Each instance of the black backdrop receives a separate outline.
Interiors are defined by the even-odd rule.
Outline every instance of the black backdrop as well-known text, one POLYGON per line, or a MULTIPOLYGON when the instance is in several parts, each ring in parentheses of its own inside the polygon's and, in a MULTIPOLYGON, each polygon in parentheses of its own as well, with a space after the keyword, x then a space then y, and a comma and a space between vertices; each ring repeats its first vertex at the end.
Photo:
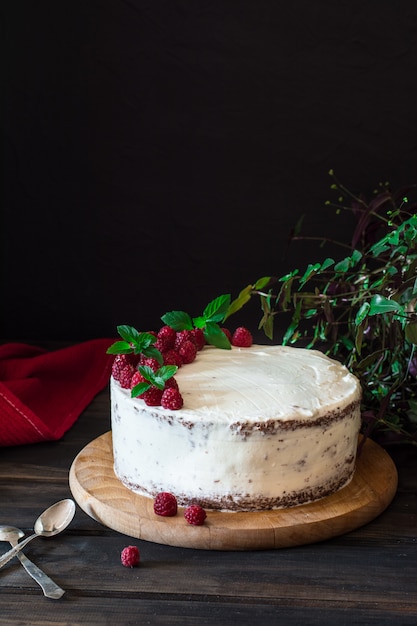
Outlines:
MULTIPOLYGON (((222 293, 236 294, 243 286, 264 274, 278 274, 317 259, 318 253, 296 243, 284 259, 287 237, 297 218, 305 212, 307 232, 346 236, 348 216, 336 217, 324 204, 329 197, 330 167, 355 191, 371 191, 380 180, 389 180, 395 187, 417 182, 417 3, 413 0, 352 0, 230 1, 206 2, 190 1, 89 0, 53 1, 6 0, 3 18, 6 67, 2 114, 5 168, 2 214, 1 337, 8 340, 79 339, 114 335, 116 324, 127 323, 143 330, 160 326, 160 315, 171 309, 183 309, 196 316, 209 300, 222 293)), ((235 321, 250 324, 249 310, 235 321)), ((258 322, 258 305, 252 324, 258 322)))

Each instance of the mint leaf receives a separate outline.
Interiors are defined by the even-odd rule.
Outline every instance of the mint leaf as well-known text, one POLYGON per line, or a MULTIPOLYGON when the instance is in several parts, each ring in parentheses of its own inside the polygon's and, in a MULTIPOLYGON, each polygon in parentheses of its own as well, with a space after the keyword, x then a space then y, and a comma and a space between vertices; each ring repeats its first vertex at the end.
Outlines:
POLYGON ((196 328, 204 328, 206 324, 206 318, 202 316, 198 316, 200 317, 193 318, 193 320, 192 320, 195 327, 196 328))
POLYGON ((148 366, 146 366, 140 365, 139 367, 138 365, 138 370, 146 380, 152 383, 152 382, 154 378, 155 374, 152 368, 148 366))
POLYGON ((178 366, 174 365, 163 365, 157 372, 158 376, 162 377, 164 381, 168 380, 170 378, 175 375, 178 370, 178 366))
POLYGON ((204 330, 204 335, 206 339, 207 343, 216 347, 223 349, 231 349, 231 345, 227 337, 216 322, 207 322, 206 326, 204 330))
POLYGON ((168 365, 160 367, 155 373, 149 366, 138 366, 138 370, 146 380, 149 384, 149 386, 154 386, 160 389, 164 389, 166 381, 174 375, 177 371, 178 367, 174 365, 168 365))
POLYGON ((139 332, 133 327, 126 325, 120 325, 116 327, 119 334, 122 338, 123 339, 129 343, 134 342, 136 342, 139 338, 139 332))
POLYGON ((225 294, 216 298, 209 303, 206 307, 203 312, 203 316, 207 321, 216 322, 221 322, 223 321, 231 302, 231 298, 230 294, 225 294))
POLYGON ((186 330, 192 330, 193 326, 191 318, 188 314, 182 311, 171 311, 162 316, 161 319, 164 323, 172 328, 177 331, 186 330))
POLYGON ((151 384, 146 382, 143 382, 139 383, 131 389, 131 397, 134 398, 140 395, 146 391, 151 387, 151 384))
POLYGON ((153 358, 157 360, 159 364, 163 364, 163 357, 161 353, 158 349, 153 346, 148 346, 150 347, 143 348, 141 352, 145 356, 151 358, 153 358))
POLYGON ((130 344, 124 341, 118 341, 114 343, 107 349, 106 353, 109 354, 115 354, 113 355, 122 354, 129 354, 133 352, 133 349, 130 344))

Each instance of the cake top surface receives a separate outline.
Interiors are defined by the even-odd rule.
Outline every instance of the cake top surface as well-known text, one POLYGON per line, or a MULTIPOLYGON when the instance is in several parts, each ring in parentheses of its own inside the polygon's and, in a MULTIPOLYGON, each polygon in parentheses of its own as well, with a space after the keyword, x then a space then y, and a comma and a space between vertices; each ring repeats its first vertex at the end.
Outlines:
MULTIPOLYGON (((307 420, 315 419, 333 410, 342 409, 360 396, 360 383, 346 367, 318 351, 284 346, 254 345, 248 348, 235 348, 224 350, 209 346, 198 352, 195 361, 180 368, 176 376, 184 401, 183 408, 175 412, 175 418, 232 423, 241 420, 266 421, 271 419, 292 420, 307 420)), ((164 413, 164 409, 151 406, 152 411, 164 413)), ((138 398, 131 401, 145 404, 138 398)))

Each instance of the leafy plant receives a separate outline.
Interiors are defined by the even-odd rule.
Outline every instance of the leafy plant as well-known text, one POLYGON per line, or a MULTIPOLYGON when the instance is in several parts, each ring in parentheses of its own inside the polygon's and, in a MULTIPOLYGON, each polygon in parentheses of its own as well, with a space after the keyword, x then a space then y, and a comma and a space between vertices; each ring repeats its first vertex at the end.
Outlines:
MULTIPOLYGON (((272 340, 277 315, 289 315, 289 323, 282 337, 282 343, 320 349, 332 357, 344 363, 360 380, 363 391, 362 412, 364 433, 386 444, 406 441, 417 445, 417 311, 417 204, 410 199, 417 186, 392 192, 387 184, 380 184, 369 201, 364 196, 352 193, 336 179, 334 172, 330 171, 333 181, 331 189, 338 194, 337 202, 327 202, 328 206, 351 211, 357 220, 350 243, 340 243, 341 249, 349 248, 349 253, 336 260, 329 257, 320 262, 308 264, 302 273, 296 269, 280 277, 267 276, 246 287, 230 305, 228 315, 238 310, 254 295, 259 295, 262 313, 259 327, 272 340)), ((301 236, 299 223, 292 234, 292 241, 312 238, 301 236)), ((323 236, 315 238, 324 246, 332 240, 323 236)))

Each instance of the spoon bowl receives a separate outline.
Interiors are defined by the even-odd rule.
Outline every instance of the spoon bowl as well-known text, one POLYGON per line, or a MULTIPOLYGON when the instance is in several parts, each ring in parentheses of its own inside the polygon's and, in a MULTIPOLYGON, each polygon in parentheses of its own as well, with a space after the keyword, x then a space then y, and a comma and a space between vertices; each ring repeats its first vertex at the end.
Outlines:
POLYGON ((4 525, 0 525, 0 541, 5 541, 12 542, 18 540, 24 536, 24 532, 20 529, 13 526, 4 525))
POLYGON ((75 502, 71 499, 65 499, 56 503, 47 509, 39 516, 34 525, 34 533, 16 545, 11 549, 0 557, 0 568, 2 567, 19 552, 25 546, 32 540, 38 536, 49 537, 53 536, 65 530, 72 520, 75 514, 75 502))
MULTIPOLYGON (((65 592, 65 591, 43 572, 36 564, 29 560, 23 552, 18 552, 16 556, 18 557, 22 565, 29 575, 38 583, 46 597, 54 599, 60 599, 65 592)), ((8 541, 12 547, 16 546, 18 544, 18 540, 23 537, 25 533, 17 527, 5 525, 0 525, 0 541, 8 541)))

